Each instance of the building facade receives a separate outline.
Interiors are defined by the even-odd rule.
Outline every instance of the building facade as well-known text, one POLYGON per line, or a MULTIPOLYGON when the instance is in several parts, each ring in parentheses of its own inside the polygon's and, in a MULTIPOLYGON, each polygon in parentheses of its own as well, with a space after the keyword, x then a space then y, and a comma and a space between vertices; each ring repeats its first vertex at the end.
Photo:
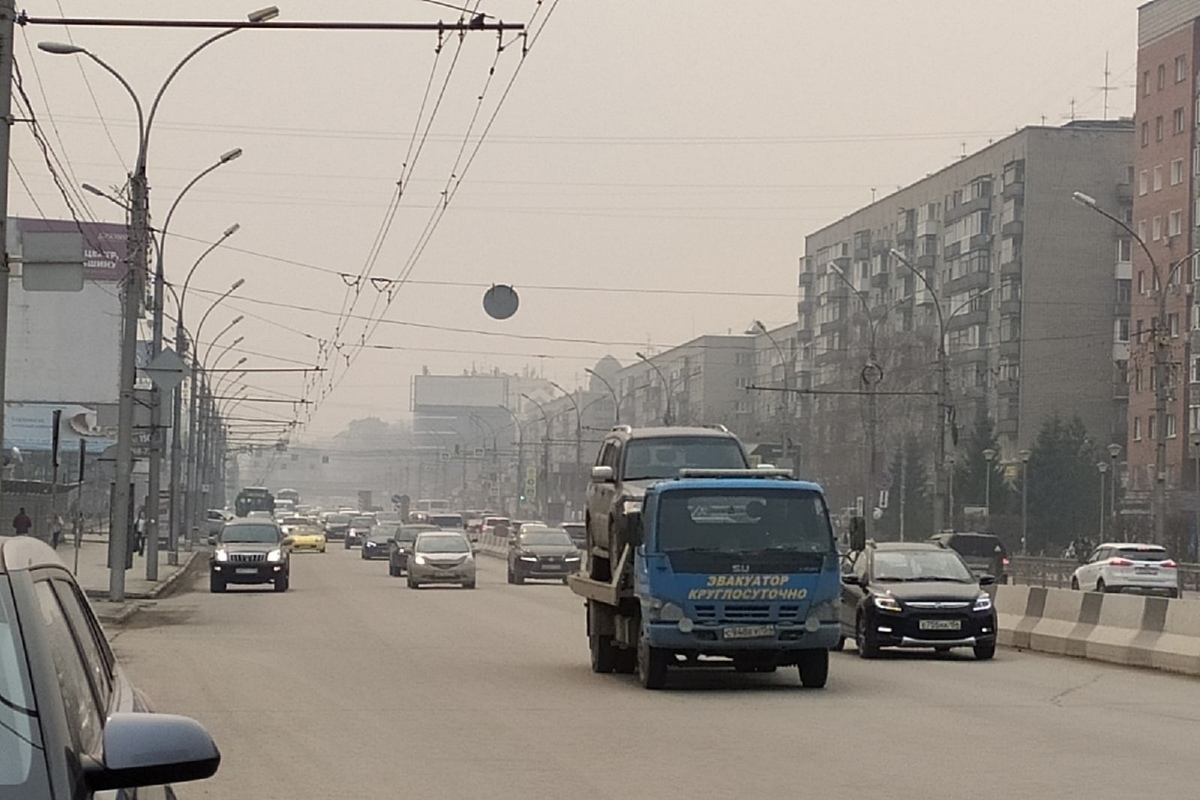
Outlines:
POLYGON ((811 402, 805 431, 809 473, 834 491, 836 504, 847 506, 892 485, 887 466, 902 442, 922 442, 933 464, 943 423, 952 460, 958 433, 971 430, 980 417, 993 421, 1002 461, 1013 462, 1052 414, 1079 415, 1095 441, 1125 443, 1130 255, 1128 239, 1111 222, 1072 201, 1073 192, 1084 192, 1115 213, 1129 217, 1133 122, 1122 120, 1026 128, 808 236, 799 278, 798 335, 801 349, 796 372, 811 381, 811 402))

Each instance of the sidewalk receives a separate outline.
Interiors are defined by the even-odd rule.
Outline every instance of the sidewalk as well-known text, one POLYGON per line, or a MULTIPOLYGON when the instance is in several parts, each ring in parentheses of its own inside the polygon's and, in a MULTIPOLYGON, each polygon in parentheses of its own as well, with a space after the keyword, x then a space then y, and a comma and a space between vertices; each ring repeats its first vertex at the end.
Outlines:
MULTIPOLYGON (((108 545, 106 537, 84 536, 79 549, 76 576, 78 583, 88 596, 102 622, 123 622, 137 610, 136 600, 152 600, 173 585, 186 571, 195 558, 204 558, 204 551, 179 552, 178 565, 168 565, 168 553, 164 549, 158 553, 158 581, 146 580, 146 557, 133 555, 133 567, 125 572, 125 603, 108 602, 110 573, 107 563, 108 545)), ((70 543, 60 545, 57 552, 69 569, 75 569, 76 550, 70 543)))

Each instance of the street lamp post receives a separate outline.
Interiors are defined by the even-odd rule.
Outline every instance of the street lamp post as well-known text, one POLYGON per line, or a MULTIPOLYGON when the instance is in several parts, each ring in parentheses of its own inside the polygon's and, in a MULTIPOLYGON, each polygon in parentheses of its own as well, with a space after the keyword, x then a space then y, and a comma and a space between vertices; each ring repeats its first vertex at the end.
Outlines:
POLYGON ((989 448, 985 448, 982 452, 985 462, 985 512, 990 526, 990 488, 992 468, 992 464, 997 454, 996 450, 989 448))
POLYGON ((1117 224, 1136 241, 1150 262, 1157 300, 1157 312, 1151 323, 1150 333, 1154 348, 1153 352, 1156 432, 1155 448, 1154 534, 1156 543, 1163 544, 1165 537, 1167 459, 1167 414, 1168 402, 1173 391, 1171 332, 1167 323, 1167 288, 1172 283, 1179 268, 1200 252, 1198 247, 1180 259, 1171 263, 1165 281, 1161 279, 1158 263, 1143 238, 1125 221, 1103 209, 1094 198, 1077 190, 1072 196, 1073 200, 1117 224))
POLYGON ((1114 538, 1117 534, 1118 524, 1118 519, 1116 513, 1116 498, 1118 478, 1118 457, 1122 450, 1121 444, 1111 443, 1107 449, 1110 455, 1111 467, 1110 490, 1110 506, 1109 510, 1110 520, 1110 526, 1113 532, 1114 538))
MULTIPOLYGON (((149 236, 149 208, 146 169, 149 136, 159 103, 175 76, 199 52, 216 41, 241 29, 237 27, 224 30, 206 39, 186 54, 170 72, 155 95, 148 115, 144 114, 139 97, 125 78, 102 59, 81 46, 52 42, 39 42, 38 48, 49 54, 86 56, 118 80, 134 102, 138 120, 138 145, 134 168, 130 177, 131 202, 127 237, 130 257, 124 285, 119 385, 118 434, 116 449, 116 482, 110 539, 109 565, 110 569, 109 599, 117 603, 125 598, 125 567, 132 500, 131 492, 133 464, 133 415, 137 341, 138 311, 146 277, 149 236)), ((247 18, 252 22, 261 22, 277 17, 278 9, 271 7, 251 13, 247 18)), ((158 498, 153 497, 146 514, 156 513, 158 498)))
POLYGON ((1100 498, 1099 521, 1099 542, 1105 541, 1105 525, 1106 507, 1105 476, 1108 470, 1108 463, 1101 461, 1096 464, 1100 477, 1100 498))
POLYGON ((539 516, 544 520, 547 515, 546 499, 547 495, 545 485, 550 475, 549 464, 550 424, 550 420, 543 404, 523 392, 522 397, 535 405, 542 415, 545 426, 545 434, 543 438, 542 463, 541 469, 542 479, 538 481, 538 500, 539 516))
POLYGON ((582 462, 582 419, 581 410, 573 394, 568 392, 556 382, 549 381, 551 386, 564 394, 570 401, 574 409, 576 418, 575 435, 575 464, 571 482, 571 495, 573 504, 581 492, 579 485, 582 462))
POLYGON ((1021 524, 1021 545, 1022 555, 1028 555, 1028 510, 1027 503, 1028 481, 1028 466, 1032 454, 1030 450, 1024 449, 1018 453, 1022 466, 1022 501, 1021 524))
POLYGON ((613 398, 614 404, 614 424, 620 424, 620 400, 618 395, 611 383, 601 375, 590 368, 585 368, 584 372, 597 379, 605 386, 613 398))
POLYGON ((674 419, 672 412, 672 386, 660 368, 649 358, 640 351, 634 354, 652 368, 659 376, 663 384, 666 397, 665 411, 662 419, 664 426, 672 426, 674 419))
POLYGON ((783 374, 783 390, 779 410, 781 417, 780 425, 781 449, 781 466, 791 465, 795 472, 794 458, 790 452, 791 433, 790 429, 792 413, 791 408, 791 398, 793 385, 792 374, 792 364, 778 342, 773 336, 762 321, 755 319, 754 324, 767 338, 780 358, 783 374))
POLYGON ((505 405, 499 405, 512 419, 516 435, 517 453, 516 498, 514 505, 514 518, 521 516, 521 499, 524 494, 524 483, 525 479, 524 472, 523 449, 523 427, 517 414, 505 405))

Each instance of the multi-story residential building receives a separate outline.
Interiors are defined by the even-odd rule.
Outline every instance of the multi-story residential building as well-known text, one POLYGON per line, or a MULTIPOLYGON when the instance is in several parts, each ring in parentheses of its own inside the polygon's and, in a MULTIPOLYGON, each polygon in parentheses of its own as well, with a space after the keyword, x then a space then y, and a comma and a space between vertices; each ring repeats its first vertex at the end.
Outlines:
POLYGON ((841 506, 890 483, 886 470, 890 452, 905 438, 927 443, 930 464, 939 445, 939 338, 945 348, 949 395, 945 410, 948 431, 969 431, 980 416, 993 420, 1003 460, 1012 460, 1034 440, 1044 420, 1054 414, 1079 415, 1095 440, 1125 444, 1130 239, 1113 223, 1072 201, 1073 192, 1084 192, 1113 213, 1129 219, 1133 125, 1132 121, 1076 121, 1061 127, 1028 127, 808 236, 800 273, 798 313, 801 363, 811 365, 813 395, 807 421, 810 453, 806 471, 829 486, 841 506), (874 427, 874 448, 866 434, 874 427))
POLYGON ((1139 9, 1134 155, 1135 191, 1131 223, 1145 247, 1132 247, 1132 323, 1130 368, 1128 500, 1150 506, 1157 481, 1164 482, 1165 516, 1197 501, 1184 497, 1196 483, 1196 440, 1200 435, 1200 301, 1195 289, 1200 278, 1200 261, 1194 256, 1197 194, 1200 190, 1200 153, 1197 149, 1196 125, 1200 109, 1197 69, 1200 65, 1200 0, 1153 0, 1139 9), (1165 393, 1166 417, 1160 421, 1156 412, 1156 391, 1165 393), (1153 330, 1163 331, 1163 354, 1156 360, 1153 330), (1159 475, 1156 448, 1165 439, 1165 469, 1159 475), (1159 300, 1165 301, 1165 319, 1159 319, 1159 300), (1159 358, 1166 369, 1158 371, 1159 358))

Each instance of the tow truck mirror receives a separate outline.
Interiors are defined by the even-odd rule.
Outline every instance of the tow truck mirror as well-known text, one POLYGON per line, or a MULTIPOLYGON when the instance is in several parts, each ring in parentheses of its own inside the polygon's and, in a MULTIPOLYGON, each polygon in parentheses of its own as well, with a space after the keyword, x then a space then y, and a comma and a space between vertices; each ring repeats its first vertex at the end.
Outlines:
POLYGON ((849 531, 850 549, 853 551, 859 551, 865 549, 866 545, 866 527, 864 517, 855 516, 850 519, 849 531))
POLYGON ((593 466, 591 470, 591 480, 594 482, 612 482, 614 478, 614 472, 612 466, 593 466))

